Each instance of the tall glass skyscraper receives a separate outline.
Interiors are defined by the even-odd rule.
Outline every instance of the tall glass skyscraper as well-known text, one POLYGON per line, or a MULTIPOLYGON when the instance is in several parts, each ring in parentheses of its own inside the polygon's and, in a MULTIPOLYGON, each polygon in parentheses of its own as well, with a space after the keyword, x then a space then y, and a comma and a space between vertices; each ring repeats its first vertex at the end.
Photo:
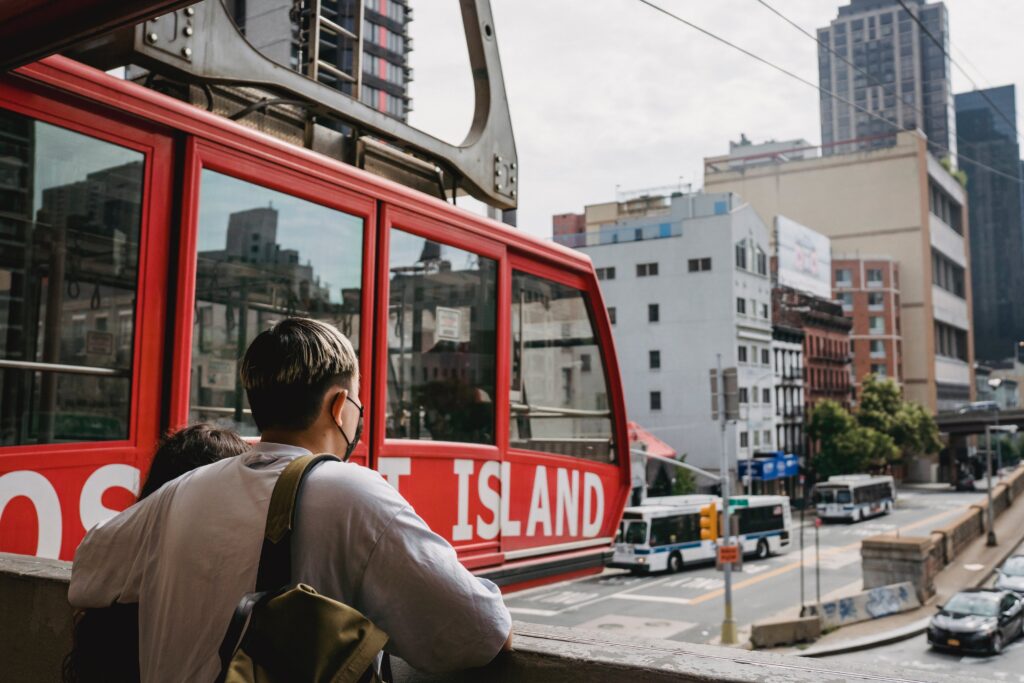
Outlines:
MULTIPOLYGON (((846 100, 849 104, 822 93, 820 100, 822 145, 825 155, 894 145, 896 130, 921 128, 929 138, 931 151, 936 157, 956 156, 956 125, 949 62, 941 50, 896 0, 851 0, 850 4, 839 8, 838 15, 828 27, 819 29, 819 81, 822 88, 846 100)), ((948 13, 942 2, 925 4, 924 0, 906 0, 906 4, 933 36, 949 51, 948 13)))
POLYGON ((1019 342, 1024 339, 1024 249, 1024 206, 1020 154, 1016 126, 1015 87, 1013 85, 959 94, 955 98, 957 128, 963 154, 995 171, 971 164, 963 164, 967 177, 975 355, 979 360, 996 361, 1019 355, 1019 342))

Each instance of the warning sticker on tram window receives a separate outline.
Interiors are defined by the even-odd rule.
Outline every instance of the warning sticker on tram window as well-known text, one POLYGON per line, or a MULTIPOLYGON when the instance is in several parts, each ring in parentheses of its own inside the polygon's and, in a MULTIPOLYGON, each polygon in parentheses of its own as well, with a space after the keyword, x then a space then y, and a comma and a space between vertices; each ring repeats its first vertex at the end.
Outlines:
POLYGON ((236 385, 237 365, 236 361, 227 359, 217 359, 207 358, 202 361, 200 384, 201 388, 226 391, 234 391, 236 385))
POLYGON ((111 356, 114 352, 114 336, 111 332, 95 331, 91 330, 86 332, 86 351, 87 355, 111 356))
POLYGON ((439 340, 455 341, 456 342, 461 341, 462 313, 459 309, 437 306, 435 310, 435 318, 436 326, 435 337, 439 340))

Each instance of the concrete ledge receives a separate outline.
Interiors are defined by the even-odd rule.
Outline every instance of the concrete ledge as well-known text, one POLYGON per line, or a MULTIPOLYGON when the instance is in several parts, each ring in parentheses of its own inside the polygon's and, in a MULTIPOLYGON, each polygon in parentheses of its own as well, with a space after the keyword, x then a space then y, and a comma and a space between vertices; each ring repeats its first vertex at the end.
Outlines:
MULTIPOLYGON (((827 630, 865 621, 876 619, 921 608, 921 603, 917 597, 914 586, 909 582, 877 587, 835 600, 821 602, 821 627, 827 630)), ((812 604, 811 609, 812 613, 816 612, 817 606, 812 604)))
MULTIPOLYGON (((515 622, 514 628, 514 652, 504 654, 482 669, 440 676, 424 675, 396 661, 396 683, 464 683, 472 681, 547 683, 595 683, 633 681, 656 683, 679 682, 721 682, 750 683, 766 680, 797 683, 839 683, 843 681, 949 682, 963 680, 930 672, 897 672, 885 669, 766 653, 515 622)), ((60 664, 70 645, 71 609, 67 602, 68 563, 0 553, 0 640, 3 644, 2 679, 6 683, 43 683, 60 680, 60 664)))
POLYGON ((61 680, 61 664, 71 645, 72 611, 67 601, 68 582, 70 578, 70 563, 60 561, 0 553, 0 639, 2 655, 2 680, 11 682, 24 681, 40 682, 61 680))
POLYGON ((766 620, 754 623, 751 628, 750 641, 755 648, 768 648, 806 642, 812 642, 821 636, 822 628, 822 620, 816 616, 810 617, 799 617, 792 619, 784 619, 766 620))

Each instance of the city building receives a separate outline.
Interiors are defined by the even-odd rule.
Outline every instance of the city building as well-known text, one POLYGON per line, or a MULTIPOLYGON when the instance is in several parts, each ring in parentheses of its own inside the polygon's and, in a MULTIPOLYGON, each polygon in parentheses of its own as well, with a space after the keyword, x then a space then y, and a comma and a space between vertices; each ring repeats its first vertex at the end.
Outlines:
POLYGON ((586 218, 585 214, 579 214, 569 213, 567 214, 560 214, 553 216, 553 236, 555 240, 565 244, 572 242, 574 238, 566 237, 570 235, 579 235, 586 232, 586 218))
POLYGON ((719 359, 723 368, 737 368, 740 420, 728 423, 725 448, 731 471, 736 472, 737 458, 752 458, 757 451, 776 451, 769 253, 769 229, 750 206, 733 193, 676 193, 670 196, 646 194, 639 198, 588 206, 585 211, 586 233, 557 236, 555 241, 584 250, 593 260, 612 322, 630 417, 698 467, 718 471, 722 449, 720 426, 712 420, 710 376, 719 359))
POLYGON ((1011 85, 956 95, 956 115, 960 149, 964 155, 991 168, 994 172, 975 164, 965 165, 970 224, 971 282, 973 297, 973 315, 975 354, 977 358, 992 361, 1018 357, 1018 342, 1024 339, 1024 248, 1024 206, 1021 189, 1023 179, 1016 125, 1015 87, 1011 85))
MULTIPOLYGON (((901 355, 905 396, 933 413, 951 409, 971 399, 974 390, 970 282, 964 275, 969 266, 965 190, 927 149, 927 140, 920 131, 903 131, 893 147, 733 169, 730 156, 705 159, 705 192, 736 192, 752 205, 766 222, 781 214, 827 235, 838 253, 883 254, 899 264, 901 355)), ((885 320, 876 332, 886 337, 895 331, 885 320)))
POLYGON ((851 405, 850 362, 850 332, 852 325, 850 319, 843 315, 842 307, 833 301, 784 286, 778 286, 773 289, 773 320, 776 326, 799 329, 803 331, 803 393, 805 414, 811 411, 815 404, 824 399, 831 399, 849 409, 851 405))
POLYGON ((785 325, 777 321, 776 311, 773 307, 773 323, 771 348, 773 360, 776 426, 776 444, 781 451, 803 457, 807 455, 804 426, 805 410, 804 385, 804 332, 802 328, 785 325))
POLYGON ((893 145, 898 130, 922 129, 927 136, 933 153, 940 157, 955 156, 957 135, 949 61, 944 54, 950 47, 947 9, 942 2, 927 3, 923 0, 906 0, 907 11, 895 0, 853 0, 839 9, 837 17, 826 27, 818 30, 821 133, 824 155, 893 145), (927 32, 908 14, 908 10, 916 16, 927 32), (939 47, 930 36, 934 37, 943 47, 939 47))
MULTIPOLYGON (((864 378, 870 374, 893 379, 902 387, 903 378, 900 309, 899 268, 896 262, 886 257, 838 256, 832 258, 832 281, 835 297, 841 304, 844 314, 852 320, 851 342, 852 352, 852 379, 855 400, 859 400, 859 387, 864 378)), ((933 270, 940 266, 936 252, 933 270)))
MULTIPOLYGON (((358 84, 360 101, 405 122, 411 109, 408 87, 411 76, 408 57, 412 47, 407 28, 413 15, 406 0, 323 0, 318 3, 322 17, 342 30, 320 30, 318 81, 354 96, 358 84)), ((236 0, 225 4, 248 41, 267 57, 294 70, 309 74, 308 51, 303 41, 307 33, 304 16, 315 4, 290 0, 236 0)))

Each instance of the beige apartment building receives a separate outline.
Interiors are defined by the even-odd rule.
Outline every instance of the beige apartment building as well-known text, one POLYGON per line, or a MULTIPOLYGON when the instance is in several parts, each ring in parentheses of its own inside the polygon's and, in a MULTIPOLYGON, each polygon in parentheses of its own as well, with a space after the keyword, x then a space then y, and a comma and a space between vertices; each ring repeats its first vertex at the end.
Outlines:
POLYGON ((834 252, 849 255, 881 255, 898 264, 900 276, 899 330, 887 330, 888 320, 872 329, 882 338, 902 335, 902 377, 906 397, 922 404, 933 413, 954 409, 957 404, 972 400, 974 390, 968 233, 965 188, 926 150, 927 139, 919 130, 899 132, 895 147, 793 160, 772 154, 771 164, 760 153, 750 165, 735 155, 705 159, 705 192, 734 192, 753 206, 767 225, 781 214, 830 237, 834 252))

